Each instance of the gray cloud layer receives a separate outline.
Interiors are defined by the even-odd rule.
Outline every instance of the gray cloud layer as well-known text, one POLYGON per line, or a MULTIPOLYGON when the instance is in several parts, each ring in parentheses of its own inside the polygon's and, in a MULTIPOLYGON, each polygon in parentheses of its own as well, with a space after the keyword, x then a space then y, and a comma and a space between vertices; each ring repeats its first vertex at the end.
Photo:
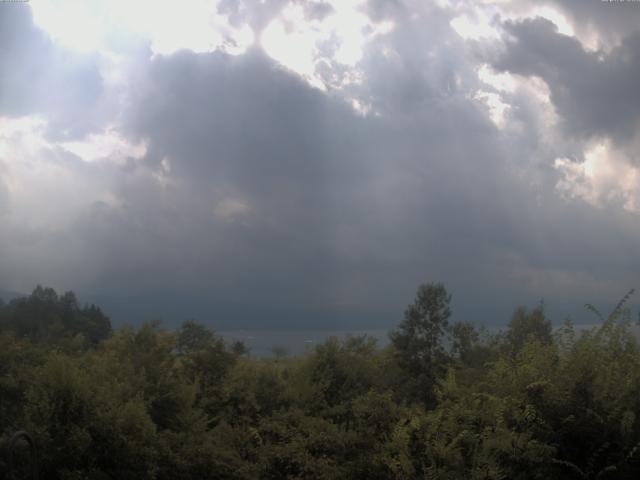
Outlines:
MULTIPOLYGON (((146 51, 137 49, 119 105, 103 85, 99 56, 80 56, 60 49, 33 25, 27 8, 0 11, 2 72, 0 111, 10 117, 39 112, 51 121, 47 138, 80 137, 117 120, 119 132, 131 141, 148 145, 145 157, 88 163, 52 147, 43 160, 73 173, 74 181, 110 194, 117 202, 90 198, 60 229, 0 231, 0 284, 11 290, 25 281, 42 281, 99 295, 120 315, 194 315, 246 326, 392 325, 421 281, 442 280, 453 290, 458 316, 500 324, 518 301, 531 302, 544 296, 557 310, 623 293, 638 267, 638 229, 635 215, 562 198, 556 190, 555 158, 581 149, 586 139, 602 135, 627 144, 637 135, 638 107, 633 79, 638 78, 640 38, 631 33, 609 53, 587 52, 576 39, 559 35, 548 21, 540 19, 504 23, 507 41, 471 47, 448 26, 454 12, 426 3, 370 2, 365 8, 371 19, 393 21, 396 29, 372 40, 358 66, 366 80, 360 85, 320 92, 255 47, 236 57, 218 52, 198 54, 187 51, 150 58, 146 51), (504 96, 511 104, 507 128, 498 129, 474 94, 484 86, 476 70, 489 57, 495 69, 546 81, 564 130, 557 142, 549 144, 543 120, 526 93, 504 96), (378 114, 361 116, 344 97, 356 97, 378 114), (18 245, 26 237, 30 246, 18 245)), ((222 2, 221 7, 235 22, 261 28, 279 9, 256 2, 222 2)), ((10 190, 0 188, 0 208, 12 209, 10 190)), ((318 3, 307 14, 321 19, 327 10, 318 3)), ((327 62, 328 74, 342 76, 341 66, 327 62)))
POLYGON ((97 117, 98 101, 102 91, 102 80, 96 56, 82 55, 59 49, 52 42, 44 33, 33 24, 29 7, 24 4, 2 5, 0 12, 0 72, 0 112, 6 115, 15 116, 37 113, 46 115, 50 123, 50 130, 49 134, 57 138, 79 138, 101 126, 102 119, 97 117))
POLYGON ((618 139, 628 139, 637 133, 640 116, 640 102, 636 101, 637 93, 637 80, 640 76, 640 31, 624 38, 621 45, 606 53, 585 51, 578 40, 559 34, 550 20, 537 19, 507 25, 507 30, 514 38, 507 43, 505 52, 493 65, 498 69, 522 75, 540 77, 550 86, 553 103, 565 121, 565 126, 570 134, 590 136, 605 135, 618 139))

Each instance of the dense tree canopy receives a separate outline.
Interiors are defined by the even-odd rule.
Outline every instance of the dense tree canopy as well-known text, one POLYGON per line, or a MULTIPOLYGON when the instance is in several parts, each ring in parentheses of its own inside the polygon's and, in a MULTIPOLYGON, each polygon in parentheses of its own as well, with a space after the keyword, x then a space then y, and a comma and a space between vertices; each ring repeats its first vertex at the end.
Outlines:
POLYGON ((423 284, 418 289, 414 302, 407 307, 404 317, 397 330, 391 332, 390 337, 395 349, 394 353, 400 367, 405 375, 403 379, 407 393, 412 400, 423 401, 427 405, 432 405, 435 401, 435 388, 437 384, 437 379, 442 376, 446 367, 446 354, 442 339, 449 331, 449 325, 448 320, 451 315, 450 304, 451 297, 442 284, 423 284))
POLYGON ((34 342, 44 342, 57 341, 64 338, 71 339, 78 336, 78 342, 85 341, 91 344, 96 344, 105 339, 111 334, 112 328, 109 318, 105 316, 99 307, 91 305, 81 307, 74 293, 70 291, 58 296, 54 289, 37 286, 29 296, 15 299, 5 305, 0 304, 0 328, 4 330, 11 330, 17 337, 28 338, 34 342))
POLYGON ((554 331, 542 308, 516 310, 506 332, 487 333, 466 322, 448 324, 450 296, 441 284, 422 285, 386 348, 367 337, 331 338, 302 357, 251 358, 241 346, 228 344, 210 329, 190 319, 174 332, 163 329, 158 322, 111 331, 106 318, 97 307, 80 307, 73 293, 58 296, 53 290, 38 287, 31 296, 0 306, 0 479, 26 478, 26 454, 18 445, 12 474, 8 472, 11 435, 26 429, 36 441, 40 478, 53 479, 478 479, 629 479, 640 475, 640 348, 624 304, 594 328, 577 332, 569 321, 554 331))

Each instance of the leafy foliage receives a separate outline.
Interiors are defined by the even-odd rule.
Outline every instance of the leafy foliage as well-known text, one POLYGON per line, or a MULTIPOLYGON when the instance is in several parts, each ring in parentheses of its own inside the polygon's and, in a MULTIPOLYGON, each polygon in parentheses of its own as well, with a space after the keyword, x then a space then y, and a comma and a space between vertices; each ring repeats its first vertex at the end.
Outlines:
POLYGON ((433 406, 435 397, 433 388, 437 380, 443 376, 446 356, 442 338, 449 332, 448 320, 452 313, 449 306, 451 298, 442 284, 423 284, 418 289, 414 303, 410 304, 405 311, 404 318, 397 330, 391 332, 390 337, 395 349, 396 357, 399 365, 405 374, 404 382, 407 387, 407 397, 411 400, 421 400, 428 406, 433 406))
POLYGON ((10 436, 17 430, 27 429, 37 441, 41 478, 54 479, 458 479, 635 479, 640 473, 640 348, 631 323, 631 312, 625 307, 628 296, 596 327, 578 333, 569 321, 554 332, 542 306, 530 310, 517 308, 505 332, 490 334, 467 322, 449 325, 450 296, 441 284, 422 285, 387 348, 380 348, 368 337, 331 338, 304 356, 251 357, 239 345, 230 345, 205 326, 189 320, 173 333, 152 322, 136 328, 124 327, 113 333, 97 307, 80 307, 73 294, 58 295, 52 289, 37 288, 31 296, 0 307, 0 478, 12 478, 7 471, 10 436))
POLYGON ((99 307, 92 305, 81 307, 78 302, 74 293, 71 291, 59 296, 53 289, 37 286, 28 297, 15 299, 0 308, 0 330, 11 330, 17 337, 26 338, 35 342, 60 342, 74 340, 80 345, 87 343, 94 345, 109 337, 112 330, 110 321, 103 313, 99 307))

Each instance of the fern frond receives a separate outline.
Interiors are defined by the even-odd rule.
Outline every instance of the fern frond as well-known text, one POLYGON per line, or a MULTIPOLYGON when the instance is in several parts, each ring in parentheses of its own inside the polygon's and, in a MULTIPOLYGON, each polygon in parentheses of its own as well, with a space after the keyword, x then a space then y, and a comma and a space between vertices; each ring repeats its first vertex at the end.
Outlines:
POLYGON ((551 460, 553 464, 563 467, 568 470, 582 479, 586 479, 587 477, 586 473, 581 470, 578 466, 571 462, 555 458, 551 460))
POLYGON ((635 289, 634 290, 633 288, 628 291, 618 303, 614 309, 609 316, 608 319, 616 318, 620 313, 622 309, 625 304, 634 293, 635 289))
POLYGON ((604 323, 605 321, 604 317, 601 313, 596 307, 589 303, 585 303, 585 308, 590 311, 598 317, 600 321, 604 323))
POLYGON ((595 478, 596 480, 602 478, 606 477, 608 474, 612 474, 616 472, 617 472, 617 466, 613 465, 611 465, 606 467, 599 471, 595 478))
MULTIPOLYGON (((587 464, 587 471, 593 473, 596 460, 602 456, 608 450, 610 445, 609 442, 605 442, 596 449, 590 457, 587 464)), ((601 472, 597 474, 599 476, 601 472)))

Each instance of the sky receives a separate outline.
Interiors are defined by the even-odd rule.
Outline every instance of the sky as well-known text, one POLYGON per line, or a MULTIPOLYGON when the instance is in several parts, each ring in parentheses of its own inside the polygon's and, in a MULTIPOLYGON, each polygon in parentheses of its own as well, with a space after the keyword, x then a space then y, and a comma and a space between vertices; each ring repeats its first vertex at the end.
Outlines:
POLYGON ((0 290, 29 293, 37 283, 79 293, 81 300, 98 301, 117 323, 154 317, 172 321, 193 317, 219 328, 376 328, 396 325, 421 282, 443 282, 451 294, 454 318, 493 326, 505 324, 516 305, 536 306, 542 300, 556 324, 570 314, 577 324, 594 320, 583 307, 587 301, 606 310, 639 282, 640 248, 640 2, 585 0, 336 0, 50 1, 0 2, 0 290))

